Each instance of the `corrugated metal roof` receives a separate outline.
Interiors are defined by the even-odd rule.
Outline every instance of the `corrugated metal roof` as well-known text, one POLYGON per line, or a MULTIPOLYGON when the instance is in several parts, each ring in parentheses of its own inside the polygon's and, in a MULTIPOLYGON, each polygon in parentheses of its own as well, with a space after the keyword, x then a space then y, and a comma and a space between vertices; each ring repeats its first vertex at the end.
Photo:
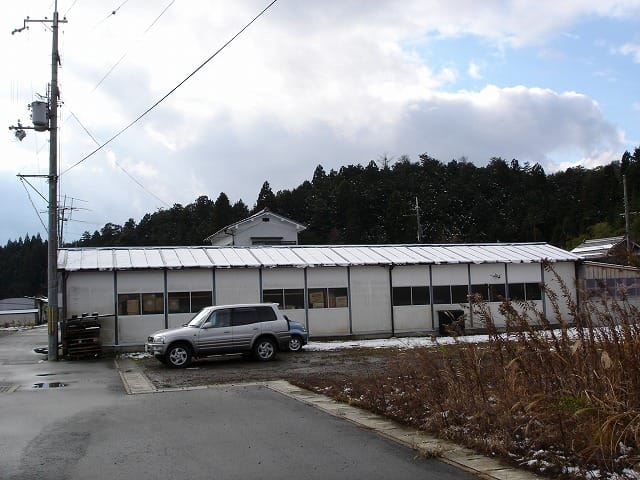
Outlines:
POLYGON ((584 241, 578 246, 571 250, 571 252, 585 259, 598 258, 603 258, 608 256, 613 248, 623 243, 626 238, 622 236, 612 237, 596 239, 589 239, 584 241))
POLYGON ((65 271, 96 270, 171 269, 197 268, 254 268, 340 266, 379 265, 410 265, 484 263, 522 263, 539 262, 545 259, 552 261, 580 261, 579 256, 548 244, 540 243, 520 243, 514 244, 419 245, 298 246, 212 247, 203 246, 191 247, 153 247, 60 249, 58 259, 58 268, 65 271))

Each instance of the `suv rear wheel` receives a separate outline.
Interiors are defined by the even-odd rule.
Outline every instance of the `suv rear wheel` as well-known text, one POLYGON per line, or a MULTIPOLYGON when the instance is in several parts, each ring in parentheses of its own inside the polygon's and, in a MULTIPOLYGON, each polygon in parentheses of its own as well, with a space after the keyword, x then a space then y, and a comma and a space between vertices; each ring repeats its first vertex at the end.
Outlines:
POLYGON ((185 368, 191 363, 192 359, 192 355, 191 348, 186 344, 182 343, 178 343, 170 346, 165 355, 166 364, 174 368, 185 368))
POLYGON ((298 335, 292 335, 288 347, 291 352, 298 352, 302 349, 303 343, 303 342, 302 338, 298 335))
POLYGON ((269 361, 274 359, 276 354, 276 347, 274 341, 269 338, 263 337, 265 338, 259 338, 254 345, 253 350, 253 354, 256 359, 260 361, 269 361))

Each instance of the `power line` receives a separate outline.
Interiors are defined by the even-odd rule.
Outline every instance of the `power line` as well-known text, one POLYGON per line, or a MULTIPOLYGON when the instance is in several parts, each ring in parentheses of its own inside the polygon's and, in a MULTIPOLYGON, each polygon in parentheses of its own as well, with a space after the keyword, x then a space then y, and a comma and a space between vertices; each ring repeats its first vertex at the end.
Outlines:
MULTIPOLYGON (((134 182, 139 186, 147 193, 159 201, 163 204, 168 207, 170 205, 160 198, 148 189, 122 166, 114 159, 115 164, 134 182)), ((70 111, 70 113, 80 126, 95 143, 100 147, 100 143, 98 141, 84 125, 74 113, 70 111)))
POLYGON ((38 211, 28 190, 25 184, 25 182, 29 184, 38 194, 40 194, 32 185, 23 178, 19 177, 26 192, 30 202, 40 222, 44 229, 44 231, 48 233, 48 230, 43 221, 39 211, 38 211))
POLYGON ((69 171, 82 163, 99 151, 118 137, 129 129, 166 99, 198 72, 230 44, 274 5, 278 0, 274 0, 269 4, 247 24, 238 32, 207 59, 183 80, 160 99, 130 123, 114 135, 102 145, 68 168, 59 175, 63 175, 69 171))
MULTIPOLYGON (((110 68, 94 87, 92 92, 96 90, 113 71, 124 59, 128 55, 129 51, 128 49, 110 68)), ((170 2, 162 11, 144 31, 142 35, 144 36, 166 12, 175 2, 175 0, 171 0, 170 2)))

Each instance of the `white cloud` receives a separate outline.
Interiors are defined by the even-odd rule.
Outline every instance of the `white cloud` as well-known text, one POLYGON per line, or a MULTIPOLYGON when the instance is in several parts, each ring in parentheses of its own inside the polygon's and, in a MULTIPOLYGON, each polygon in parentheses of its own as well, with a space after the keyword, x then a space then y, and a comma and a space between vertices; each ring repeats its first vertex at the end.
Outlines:
POLYGON ((618 51, 623 55, 632 56, 634 63, 640 63, 640 44, 634 43, 627 43, 619 48, 618 51))
POLYGON ((472 62, 469 65, 467 72, 470 77, 474 79, 478 80, 482 78, 482 76, 480 72, 480 68, 476 63, 472 62))
MULTIPOLYGON (((481 164, 494 155, 541 163, 549 168, 560 163, 564 151, 596 163, 621 146, 621 136, 593 100, 584 95, 528 86, 510 87, 488 85, 478 91, 452 91, 459 76, 450 61, 434 62, 439 37, 471 36, 494 49, 544 44, 552 36, 563 36, 572 24, 591 14, 629 18, 639 14, 640 1, 587 0, 520 2, 458 0, 454 1, 363 2, 354 0, 329 1, 280 2, 165 101, 102 150, 61 177, 63 191, 90 203, 75 217, 90 223, 66 227, 70 233, 96 229, 108 221, 120 223, 166 206, 153 195, 169 203, 189 203, 202 194, 215 198, 223 190, 233 202, 241 198, 251 206, 265 179, 275 190, 296 187, 321 163, 328 169, 375 159, 384 151, 395 157, 406 153, 415 158, 425 151, 444 161, 464 155, 481 164), (144 191, 115 165, 115 160, 154 194, 144 191)), ((69 113, 73 113, 100 143, 106 141, 166 94, 237 32, 266 2, 254 0, 231 2, 175 2, 147 33, 143 33, 165 6, 150 0, 125 3, 116 15, 108 16, 110 7, 60 0, 61 12, 73 5, 61 33, 62 66, 60 79, 63 97, 60 164, 64 170, 95 149, 95 143, 69 113), (94 87, 119 58, 120 62, 95 91, 94 87)), ((32 89, 42 90, 48 78, 49 31, 32 28, 0 46, 16 84, 0 96, 0 117, 8 124, 27 117, 24 109, 32 89)), ((1 176, 47 170, 46 137, 30 132, 25 141, 2 144, 1 176), (45 146, 43 153, 33 155, 38 146, 45 146)), ((40 2, 28 1, 0 20, 5 30, 20 26, 23 16, 42 14, 40 2)), ((478 81, 483 77, 484 63, 469 63, 467 74, 478 81)), ((25 226, 19 224, 10 237, 17 237, 25 226)))

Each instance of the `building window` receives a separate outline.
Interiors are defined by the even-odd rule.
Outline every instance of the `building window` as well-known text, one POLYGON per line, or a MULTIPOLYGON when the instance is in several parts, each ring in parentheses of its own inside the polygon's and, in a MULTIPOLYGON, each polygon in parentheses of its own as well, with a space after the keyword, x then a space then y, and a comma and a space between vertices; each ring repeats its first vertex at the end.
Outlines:
POLYGON ((308 290, 309 308, 344 308, 348 307, 348 292, 347 288, 314 288, 308 290))
POLYGON ((164 313, 164 297, 163 293, 136 293, 132 294, 118 294, 118 315, 137 315, 160 314, 164 313))
POLYGON ((140 294, 118 294, 118 315, 140 315, 141 311, 140 306, 140 294))
POLYGON ((161 293, 142 293, 142 315, 155 314, 160 314, 164 313, 164 295, 161 293))
POLYGON ((433 286, 433 304, 452 304, 451 297, 451 293, 450 286, 449 285, 445 286, 433 286))
POLYGON ((169 313, 190 313, 190 292, 168 292, 168 309, 169 313))
POLYGON ((284 309, 304 309, 304 289, 284 289, 284 309))
POLYGON ((412 305, 411 298, 411 287, 393 287, 392 292, 392 302, 393 306, 403 306, 412 305))
POLYGON ((517 301, 525 301, 525 287, 523 283, 509 283, 509 299, 517 301))
POLYGON ((430 303, 429 288, 425 286, 414 286, 410 287, 393 287, 392 292, 392 302, 393 306, 420 305, 426 305, 430 303))
POLYGON ((328 288, 328 308, 341 308, 348 307, 348 303, 347 288, 328 288))
POLYGON ((212 305, 212 295, 211 291, 199 291, 195 292, 168 292, 168 303, 169 313, 194 313, 199 311, 203 308, 212 305))
POLYGON ((480 296, 482 301, 488 301, 489 299, 489 288, 488 284, 473 284, 475 285, 471 285, 471 295, 478 295, 480 296))
POLYGON ((412 295, 412 305, 425 305, 430 304, 430 300, 429 287, 425 286, 415 286, 411 287, 412 295))
POLYGON ((468 295, 469 297, 468 285, 451 285, 452 303, 454 304, 465 303, 469 303, 468 295))
POLYGON ((284 305, 284 291, 281 289, 270 289, 268 290, 263 290, 263 302, 268 303, 274 303, 278 304, 281 309, 284 305))
POLYGON ((506 297, 506 293, 505 284, 489 284, 489 302, 502 302, 506 297))
POLYGON ((191 293, 191 312, 195 313, 201 310, 205 307, 213 305, 212 291, 195 291, 191 293))
POLYGON ((542 300, 542 289, 540 283, 525 283, 525 290, 526 300, 530 301, 537 300, 542 300))
POLYGON ((308 293, 309 301, 309 308, 327 308, 326 297, 326 289, 315 288, 313 289, 309 289, 308 293))
POLYGON ((263 302, 268 303, 275 303, 279 305, 280 309, 304 309, 304 289, 267 289, 263 291, 263 302))

